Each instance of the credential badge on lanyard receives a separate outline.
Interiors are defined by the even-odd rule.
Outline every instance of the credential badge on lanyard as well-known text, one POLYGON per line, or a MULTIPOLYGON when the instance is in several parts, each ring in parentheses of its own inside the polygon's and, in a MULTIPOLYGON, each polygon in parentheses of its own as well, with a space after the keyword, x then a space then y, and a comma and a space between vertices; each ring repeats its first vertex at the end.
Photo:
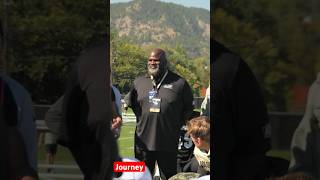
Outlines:
MULTIPOLYGON (((151 103, 149 112, 155 112, 159 113, 160 112, 161 98, 158 98, 158 91, 163 81, 167 75, 168 73, 168 71, 166 71, 166 72, 157 86, 154 82, 153 80, 154 87, 152 91, 151 89, 149 92, 149 103, 151 103)), ((152 75, 151 78, 152 79, 153 79, 152 75)))

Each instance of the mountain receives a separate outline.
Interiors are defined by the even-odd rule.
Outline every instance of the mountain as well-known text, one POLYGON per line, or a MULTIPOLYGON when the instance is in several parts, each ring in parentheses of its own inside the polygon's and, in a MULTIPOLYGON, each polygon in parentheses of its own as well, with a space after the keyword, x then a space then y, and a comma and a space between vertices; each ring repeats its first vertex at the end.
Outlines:
POLYGON ((124 38, 131 42, 143 45, 154 44, 160 44, 180 45, 185 48, 186 48, 188 53, 193 56, 202 55, 209 55, 210 33, 210 13, 208 10, 199 8, 190 8, 175 4, 163 2, 155 0, 135 0, 130 2, 111 4, 110 16, 111 30, 117 32, 119 37, 124 38))

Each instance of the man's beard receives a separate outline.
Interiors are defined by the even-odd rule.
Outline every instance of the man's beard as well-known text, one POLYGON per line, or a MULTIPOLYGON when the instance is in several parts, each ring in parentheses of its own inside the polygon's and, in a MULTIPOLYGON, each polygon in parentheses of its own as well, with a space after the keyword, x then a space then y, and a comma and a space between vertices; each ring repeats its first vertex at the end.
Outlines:
POLYGON ((151 68, 151 65, 148 65, 148 71, 149 75, 154 77, 156 79, 160 78, 160 76, 164 73, 165 69, 166 68, 162 65, 157 65, 156 68, 151 68))

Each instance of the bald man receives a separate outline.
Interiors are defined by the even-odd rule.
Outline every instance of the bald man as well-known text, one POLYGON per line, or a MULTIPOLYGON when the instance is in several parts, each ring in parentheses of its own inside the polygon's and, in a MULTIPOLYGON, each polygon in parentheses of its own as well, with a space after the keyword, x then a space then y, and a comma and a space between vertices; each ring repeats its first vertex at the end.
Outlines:
POLYGON ((130 92, 126 103, 132 108, 137 118, 137 124, 135 134, 135 157, 140 160, 145 162, 153 175, 154 172, 155 162, 156 160, 160 170, 161 179, 167 179, 177 173, 177 159, 178 141, 180 129, 191 116, 193 109, 193 97, 191 89, 186 80, 168 69, 166 54, 164 50, 157 48, 151 52, 147 62, 148 72, 147 74, 136 78, 134 82, 134 86, 130 92))

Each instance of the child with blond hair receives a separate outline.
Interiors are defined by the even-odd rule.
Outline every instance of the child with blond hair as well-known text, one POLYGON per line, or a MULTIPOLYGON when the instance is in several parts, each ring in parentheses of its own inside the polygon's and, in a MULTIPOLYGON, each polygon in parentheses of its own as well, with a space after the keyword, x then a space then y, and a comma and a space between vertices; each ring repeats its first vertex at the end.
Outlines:
POLYGON ((210 173, 210 121, 208 117, 206 116, 201 116, 194 118, 187 122, 187 133, 191 136, 192 140, 195 145, 194 152, 194 156, 196 160, 198 163, 197 172, 201 175, 205 175, 210 173))

